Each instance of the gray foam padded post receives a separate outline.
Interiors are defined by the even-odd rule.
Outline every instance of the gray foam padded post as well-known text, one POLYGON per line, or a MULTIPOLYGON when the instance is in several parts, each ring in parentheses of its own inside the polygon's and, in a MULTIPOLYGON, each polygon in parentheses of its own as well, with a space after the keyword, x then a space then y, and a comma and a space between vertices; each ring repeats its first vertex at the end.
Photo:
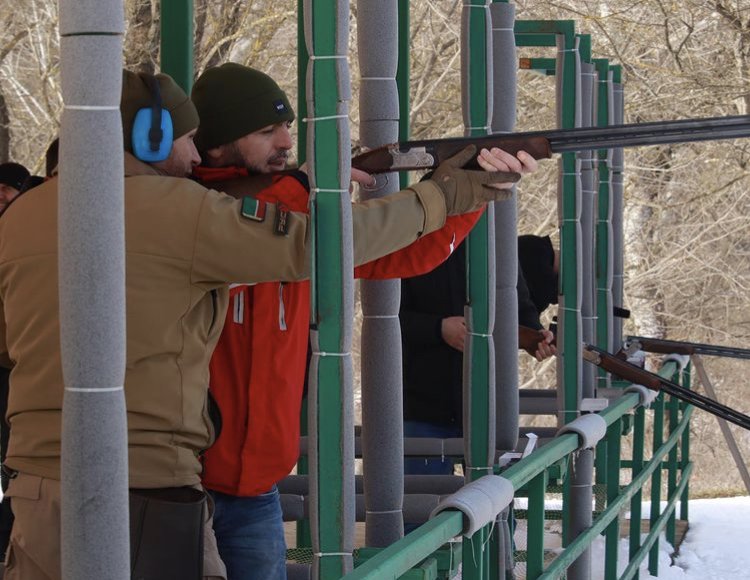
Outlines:
MULTIPOLYGON (((582 298, 581 302, 582 332, 583 342, 595 343, 595 294, 596 290, 595 269, 595 249, 596 199, 598 183, 595 158, 591 150, 578 153, 581 163, 581 274, 582 298)), ((596 78, 596 71, 594 65, 589 63, 582 63, 581 67, 582 85, 581 103, 582 113, 582 126, 589 127, 593 125, 596 78)), ((585 365, 582 369, 582 397, 589 398, 594 397, 596 369, 593 365, 585 365)))
POLYGON ((658 395, 658 391, 652 390, 642 385, 632 384, 625 389, 624 393, 638 393, 640 399, 639 405, 645 408, 649 408, 658 395))
POLYGON ((397 0, 357 0, 357 9, 358 33, 357 37, 358 57, 363 77, 388 78, 393 77, 398 65, 398 4, 397 0))
MULTIPOLYGON (((496 302, 494 328, 496 403, 496 448, 502 450, 513 450, 518 443, 519 407, 518 382, 518 302, 516 289, 518 272, 517 237, 517 196, 515 191, 510 199, 495 204, 496 302)), ((493 101, 491 131, 503 133, 512 131, 515 125, 517 88, 517 60, 514 32, 515 8, 514 4, 494 2, 489 7, 492 32, 492 97, 493 101)))
MULTIPOLYGON (((403 536, 403 434, 401 337, 398 316, 400 301, 400 282, 396 280, 367 281, 361 283, 363 317, 361 351, 367 355, 362 357, 362 432, 365 499, 367 512, 366 544, 383 548, 403 536)), ((358 0, 358 52, 362 82, 360 88, 360 135, 363 146, 374 147, 394 142, 398 139, 398 90, 395 79, 398 60, 397 0, 358 0)), ((397 174, 390 174, 378 189, 359 192, 363 199, 378 198, 398 190, 397 174)))
POLYGON ((558 436, 568 433, 576 433, 579 437, 579 449, 586 449, 592 448, 606 435, 607 427, 606 421, 599 414, 585 414, 568 423, 558 431, 558 436))
MULTIPOLYGON (((125 25, 123 5, 123 0, 60 0, 59 7, 59 32, 61 36, 98 33, 102 35, 113 34, 120 35, 125 32, 125 25)), ((111 61, 110 66, 116 70, 121 71, 121 54, 117 61, 111 61)))
POLYGON ((450 509, 461 511, 464 515, 464 524, 462 535, 469 538, 478 530, 496 519, 499 513, 508 507, 513 500, 514 492, 513 484, 508 480, 502 477, 494 475, 488 475, 468 484, 459 491, 444 499, 431 513, 430 518, 434 517, 443 511, 450 509))
POLYGON ((515 16, 515 4, 500 2, 493 2, 490 7, 493 49, 493 105, 492 128, 493 132, 511 132, 515 126, 517 90, 517 64, 515 38, 513 31, 515 16))
POLYGON ((61 77, 62 93, 66 95, 66 102, 80 106, 89 105, 101 106, 108 105, 116 108, 120 105, 122 69, 111 65, 112 62, 119 62, 122 57, 122 38, 116 35, 104 36, 86 35, 82 36, 63 36, 60 40, 60 50, 61 66, 69 73, 61 77), (90 71, 94 71, 104 81, 95 83, 90 81, 90 71), (82 68, 75 67, 75 63, 82 63, 82 68))
POLYGON ((366 78, 361 80, 360 101, 360 112, 361 122, 392 121, 398 121, 399 117, 399 110, 398 91, 395 79, 389 78, 366 78), (376 95, 383 95, 379 100, 376 95))
POLYGON ((673 353, 665 356, 662 361, 663 363, 670 362, 675 362, 678 366, 680 371, 683 371, 690 362, 690 358, 689 355, 682 355, 673 353))
MULTIPOLYGON (((615 306, 624 306, 624 235, 623 230, 624 208, 624 185, 623 181, 624 159, 624 148, 617 148, 612 151, 612 194, 613 215, 612 220, 613 242, 613 302, 615 306)), ((613 83, 613 104, 614 124, 623 124, 624 99, 623 86, 619 83, 613 83)), ((613 352, 621 348, 623 337, 623 318, 613 317, 613 352)))
POLYGON ((124 21, 121 0, 61 1, 60 6, 60 35, 90 35, 87 42, 65 38, 61 43, 62 94, 65 105, 61 123, 60 176, 58 183, 58 266, 61 358, 65 391, 63 399, 61 445, 61 572, 63 578, 114 580, 125 580, 130 577, 128 502, 127 424, 124 389, 125 361, 125 261, 123 160, 122 131, 118 104, 121 87, 121 56, 124 21), (92 54, 85 54, 81 49, 85 44, 92 54))
POLYGON ((65 109, 61 131, 61 168, 59 184, 59 268, 61 339, 63 374, 67 385, 87 388, 109 388, 123 385, 125 365, 125 279, 122 130, 119 110, 100 111, 65 109), (65 171, 66 164, 76 170, 65 171), (95 280, 96 292, 91 290, 95 280))
POLYGON ((127 431, 124 393, 120 391, 95 394, 71 392, 65 394, 62 428, 62 450, 61 487, 64 493, 61 508, 62 550, 62 568, 67 574, 62 577, 84 579, 121 580, 130 579, 128 489, 128 466, 125 446, 127 431))

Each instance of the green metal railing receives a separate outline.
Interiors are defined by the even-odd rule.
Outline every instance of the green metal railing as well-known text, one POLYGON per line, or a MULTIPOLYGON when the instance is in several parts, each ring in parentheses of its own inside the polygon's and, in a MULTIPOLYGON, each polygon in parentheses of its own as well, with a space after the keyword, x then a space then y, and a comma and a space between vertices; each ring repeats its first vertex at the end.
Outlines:
MULTIPOLYGON (((625 393, 599 414, 607 424, 607 507, 597 515, 590 529, 576 538, 545 568, 546 549, 544 543, 545 509, 549 470, 560 463, 570 460, 579 447, 578 435, 570 433, 559 436, 502 472, 502 476, 510 481, 517 492, 522 489, 528 495, 527 550, 526 578, 550 580, 561 577, 569 566, 604 532, 607 553, 605 580, 636 578, 642 561, 648 557, 650 574, 658 573, 657 561, 651 562, 652 554, 658 554, 659 534, 666 529, 668 541, 674 543, 675 508, 678 501, 684 500, 692 465, 686 456, 688 429, 692 408, 672 399, 665 406, 664 395, 659 395, 649 411, 641 407, 638 393, 625 393), (617 550, 620 539, 620 515, 629 505, 631 513, 629 543, 629 562, 621 575, 617 576, 617 550), (641 500, 644 487, 650 484, 652 505, 648 534, 641 540, 641 500), (624 462, 620 453, 622 439, 626 436, 624 425, 629 419, 634 412, 632 432, 633 441, 632 462, 624 462), (655 435, 651 456, 645 458, 646 419, 650 415, 655 435), (664 470, 669 483, 665 508, 661 507, 662 482, 664 470), (620 478, 626 464, 631 466, 632 475, 629 484, 621 485, 620 478), (665 417, 668 417, 668 436, 664 438, 665 417)), ((456 511, 445 511, 402 539, 368 560, 344 578, 351 580, 399 578, 438 550, 450 539, 460 534, 463 527, 463 515, 456 511)), ((674 379, 687 378, 687 371, 680 373, 673 361, 663 365, 660 375, 674 379)), ((498 578, 485 574, 481 578, 498 578)))
MULTIPOLYGON (((599 414, 608 426, 605 438, 597 447, 596 480, 606 489, 605 498, 597 504, 592 525, 574 538, 565 538, 566 547, 550 562, 544 534, 548 513, 544 507, 554 479, 569 483, 568 466, 573 464, 580 444, 577 434, 562 434, 505 470, 493 469, 512 484, 516 496, 528 495, 526 558, 526 578, 560 578, 602 533, 606 543, 605 580, 637 578, 641 563, 647 559, 650 574, 658 574, 659 535, 663 530, 673 546, 676 539, 676 505, 680 502, 680 519, 687 519, 688 480, 692 469, 688 426, 693 407, 660 395, 648 410, 642 407, 637 393, 624 393, 599 414), (620 515, 628 506, 631 513, 628 562, 621 575, 617 573, 620 515), (642 500, 650 486, 649 534, 641 538, 642 500), (631 459, 622 459, 623 438, 632 437, 631 459), (647 451, 646 437, 649 427, 654 439, 647 451), (628 483, 621 481, 629 471, 628 483)), ((341 515, 354 475, 344 448, 351 443, 342 410, 349 404, 349 367, 330 359, 318 361, 318 379, 329 387, 317 399, 310 424, 319 445, 313 476, 319 478, 315 518, 318 535, 316 572, 319 578, 339 578, 350 567, 341 515)), ((333 122, 318 125, 314 137, 315 152, 321 152, 313 161, 319 191, 311 208, 317 259, 313 269, 313 286, 322 286, 312 297, 312 311, 320 347, 327 353, 347 348, 346 330, 338 321, 351 314, 342 295, 321 288, 341 288, 348 277, 343 268, 341 218, 342 196, 333 192, 341 189, 338 160, 322 153, 340 149, 341 132, 333 122)), ((429 578, 445 577, 451 571, 421 564, 445 550, 444 545, 462 533, 464 517, 458 510, 443 512, 410 534, 374 555, 343 577, 348 579, 429 578)), ((299 0, 300 15, 306 5, 314 17, 309 33, 319 59, 310 65, 303 42, 300 47, 300 73, 312 67, 315 99, 311 101, 311 116, 325 120, 339 116, 337 87, 336 50, 328 23, 336 20, 338 4, 333 0, 314 2, 299 0)), ((162 69, 172 75, 188 91, 192 82, 192 3, 184 0, 165 0, 162 6, 162 69)), ((578 294, 576 254, 579 242, 575 224, 579 212, 572 175, 576 172, 574 156, 562 156, 563 189, 561 207, 562 294, 569 297, 578 294)), ((469 282, 472 329, 487 336, 491 315, 487 293, 486 223, 482 221, 472 235, 469 262, 469 282)), ((561 35, 565 74, 576 65, 571 58, 576 35, 572 21, 529 21, 516 23, 517 46, 556 47, 561 35)), ((579 415, 580 361, 578 324, 564 324, 561 329, 566 364, 563 369, 563 422, 570 422, 579 415)), ((460 552, 450 549, 450 555, 463 560, 464 578, 499 580, 501 572, 487 556, 494 539, 493 526, 484 526, 460 552)), ((608 197, 609 169, 603 152, 599 166, 601 174, 598 272, 603 274, 609 267, 608 197)), ((605 60, 595 60, 600 75, 599 124, 607 124, 608 81, 620 71, 605 60)), ((486 368, 489 355, 487 344, 478 343, 472 357, 474 386, 489 385, 486 368)), ((472 425, 472 456, 487 455, 487 420, 472 425)), ((606 341, 611 301, 601 279, 599 336, 606 341)), ((675 362, 666 362, 660 374, 690 387, 690 367, 680 370, 675 362)), ((486 83, 478 60, 472 62, 476 100, 481 104, 486 83)), ((408 59, 400 66, 401 108, 408 108, 408 59)), ((563 98, 562 127, 575 124, 574 98, 563 98)), ((480 44, 485 15, 475 9, 469 24, 480 44)), ((475 387, 472 405, 478 417, 487 403, 488 392, 475 387)), ((473 110, 471 126, 487 126, 487 111, 473 110)), ((531 66, 552 73, 553 59, 531 59, 531 66)), ((307 116, 305 90, 300 89, 299 117, 307 116)), ((300 159, 304 158, 307 127, 300 127, 300 159)), ((404 24, 408 13, 408 0, 399 0, 404 24)), ((408 25, 401 32, 402 50, 408 46, 408 25)), ((468 7, 484 7, 485 1, 466 0, 468 7)), ((408 123, 402 124, 401 136, 408 135, 408 123)), ((309 532, 300 534, 300 540, 309 542, 309 532)), ((564 493, 564 514, 569 494, 564 493)))

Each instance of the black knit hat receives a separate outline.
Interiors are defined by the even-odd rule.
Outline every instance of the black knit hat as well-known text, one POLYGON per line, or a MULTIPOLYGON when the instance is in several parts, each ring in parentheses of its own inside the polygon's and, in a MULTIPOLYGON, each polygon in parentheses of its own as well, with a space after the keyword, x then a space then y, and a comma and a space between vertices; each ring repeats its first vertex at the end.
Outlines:
MULTIPOLYGON (((135 73, 124 69, 123 73, 122 92, 120 107, 123 127, 124 146, 126 151, 132 152, 132 129, 136 114, 140 109, 151 107, 154 99, 148 77, 155 77, 146 73, 135 73)), ((171 77, 165 74, 156 74, 155 78, 158 84, 163 109, 170 113, 173 126, 173 139, 177 139, 198 127, 199 121, 198 113, 190 99, 171 77)))
POLYGON ((295 114, 286 94, 271 77, 255 69, 235 63, 228 63, 206 70, 197 80, 192 88, 191 98, 198 111, 201 121, 195 140, 198 149, 203 152, 227 144, 267 126, 294 120, 295 114))
POLYGON ((518 250, 519 264, 522 269, 532 300, 538 312, 542 312, 551 304, 558 304, 558 275, 554 270, 555 252, 549 236, 522 235, 518 237, 518 250))
POLYGON ((20 191, 23 187, 24 183, 30 175, 29 171, 22 165, 17 163, 9 162, 7 163, 0 164, 0 184, 7 185, 20 191))

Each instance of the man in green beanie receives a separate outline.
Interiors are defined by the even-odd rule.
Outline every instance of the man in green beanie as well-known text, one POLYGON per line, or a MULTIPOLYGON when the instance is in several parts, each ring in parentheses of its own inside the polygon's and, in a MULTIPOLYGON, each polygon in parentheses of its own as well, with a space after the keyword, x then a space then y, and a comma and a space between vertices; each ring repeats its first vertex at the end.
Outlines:
MULTIPOLYGON (((187 95, 167 76, 123 72, 121 109, 125 151, 124 182, 127 335, 125 373, 133 545, 133 578, 225 578, 224 566, 218 556, 201 485, 201 454, 214 440, 214 427, 208 412, 209 359, 218 340, 229 299, 229 284, 304 279, 308 274, 309 216, 260 199, 235 199, 184 178, 200 160, 193 141, 198 125, 198 113, 187 95), (158 87, 162 109, 171 116, 172 138, 165 138, 167 122, 158 127, 151 120, 158 87), (145 125, 136 119, 144 112, 145 125)), ((0 220, 0 353, 0 366, 12 367, 13 392, 6 415, 12 429, 5 469, 12 477, 8 490, 16 517, 7 556, 6 580, 58 580, 60 576, 60 457, 63 381, 59 339, 57 239, 58 178, 54 177, 14 200, 0 220)), ((369 241, 355 245, 355 264, 365 263, 402 247, 440 227, 447 213, 469 211, 496 197, 495 181, 488 173, 460 170, 460 159, 445 167, 446 182, 407 189, 384 204, 358 204, 353 210, 354 237, 369 241), (454 183, 469 182, 468 191, 458 191, 454 183)))
MULTIPOLYGON (((286 552, 280 498, 276 485, 295 466, 299 451, 299 415, 306 373, 310 311, 309 282, 283 283, 274 282, 252 285, 235 285, 230 292, 231 307, 227 312, 224 329, 211 361, 211 391, 222 415, 222 433, 204 456, 203 482, 215 502, 214 532, 230 580, 282 580, 286 578, 286 552)), ((292 144, 289 128, 295 116, 286 94, 267 74, 232 62, 205 71, 195 84, 191 95, 202 119, 195 139, 205 165, 196 169, 195 175, 206 182, 242 175, 267 173, 284 169, 292 144)), ((401 278, 425 273, 445 260, 473 226, 481 212, 449 217, 442 227, 400 251, 355 268, 356 278, 401 278)), ((278 202, 295 211, 308 211, 309 187, 306 174, 298 170, 276 185, 257 194, 260 199, 278 202)), ((487 154, 480 161, 486 169, 528 173, 535 168, 532 157, 521 155, 522 161, 507 154, 487 154)), ((352 178, 367 184, 372 177, 352 169, 352 178)))

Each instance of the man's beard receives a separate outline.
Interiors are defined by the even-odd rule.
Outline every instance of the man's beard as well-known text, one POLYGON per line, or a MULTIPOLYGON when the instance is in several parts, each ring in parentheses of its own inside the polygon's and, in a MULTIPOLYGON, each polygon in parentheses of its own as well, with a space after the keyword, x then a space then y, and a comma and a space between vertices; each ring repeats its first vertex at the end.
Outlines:
MULTIPOLYGON (((268 170, 247 162, 241 153, 239 148, 236 143, 232 143, 229 150, 231 165, 239 167, 245 167, 249 175, 250 174, 261 174, 268 173, 268 170)), ((288 158, 288 151, 281 151, 268 159, 266 163, 269 164, 278 162, 283 160, 285 165, 288 158)))

